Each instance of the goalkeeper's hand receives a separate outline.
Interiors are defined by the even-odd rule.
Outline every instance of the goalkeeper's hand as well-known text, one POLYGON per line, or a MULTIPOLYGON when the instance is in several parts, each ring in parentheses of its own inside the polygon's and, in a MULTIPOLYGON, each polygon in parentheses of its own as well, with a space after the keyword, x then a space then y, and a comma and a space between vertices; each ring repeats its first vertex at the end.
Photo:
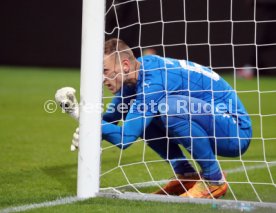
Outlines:
POLYGON ((75 94, 76 90, 74 88, 70 87, 64 87, 56 91, 55 98, 55 99, 59 106, 60 105, 63 110, 75 119, 78 120, 79 118, 79 107, 78 102, 75 96, 75 94))
POLYGON ((78 149, 79 143, 79 128, 76 128, 75 133, 74 131, 71 147, 71 151, 76 151, 74 150, 78 149))

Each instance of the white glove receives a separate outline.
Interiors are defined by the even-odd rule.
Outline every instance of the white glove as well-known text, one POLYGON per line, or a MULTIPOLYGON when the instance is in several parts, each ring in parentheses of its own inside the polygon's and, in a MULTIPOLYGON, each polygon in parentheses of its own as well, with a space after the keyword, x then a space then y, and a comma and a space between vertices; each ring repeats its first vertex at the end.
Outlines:
POLYGON ((76 128, 75 133, 74 132, 71 146, 71 151, 76 151, 74 150, 78 149, 79 143, 79 128, 76 128))
POLYGON ((56 102, 61 106, 63 110, 76 120, 79 120, 79 105, 75 95, 76 90, 74 88, 70 87, 64 87, 56 91, 55 98, 56 102))

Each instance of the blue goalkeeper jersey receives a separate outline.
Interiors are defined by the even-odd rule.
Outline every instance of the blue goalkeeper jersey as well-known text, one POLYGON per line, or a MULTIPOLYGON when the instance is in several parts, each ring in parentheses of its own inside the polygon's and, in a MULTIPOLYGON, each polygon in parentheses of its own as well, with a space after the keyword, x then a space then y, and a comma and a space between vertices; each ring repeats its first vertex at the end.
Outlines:
POLYGON ((251 122, 249 117, 235 90, 222 78, 219 75, 208 68, 190 61, 165 58, 153 55, 139 57, 138 60, 141 64, 137 83, 135 87, 124 86, 119 93, 116 94, 112 101, 111 106, 113 109, 120 104, 125 108, 131 106, 123 115, 116 110, 107 110, 103 117, 102 128, 102 135, 104 139, 122 148, 126 148, 139 137, 143 137, 144 130, 152 121, 158 113, 158 103, 167 96, 174 95, 181 95, 200 99, 214 106, 214 114, 218 106, 220 109, 220 113, 226 113, 235 117, 239 123, 240 128, 247 128, 251 126, 251 122), (121 126, 116 125, 118 120, 124 120, 123 125, 121 126))

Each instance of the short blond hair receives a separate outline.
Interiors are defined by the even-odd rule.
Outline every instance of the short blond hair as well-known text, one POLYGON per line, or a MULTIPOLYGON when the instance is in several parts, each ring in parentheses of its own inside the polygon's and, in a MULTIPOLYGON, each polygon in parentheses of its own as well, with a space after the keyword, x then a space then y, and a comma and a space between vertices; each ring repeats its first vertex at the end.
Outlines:
POLYGON ((111 38, 113 39, 110 39, 105 42, 105 46, 104 53, 105 55, 120 54, 120 57, 125 56, 127 56, 131 61, 135 59, 135 57, 132 50, 131 49, 125 42, 121 40, 116 38, 111 38))

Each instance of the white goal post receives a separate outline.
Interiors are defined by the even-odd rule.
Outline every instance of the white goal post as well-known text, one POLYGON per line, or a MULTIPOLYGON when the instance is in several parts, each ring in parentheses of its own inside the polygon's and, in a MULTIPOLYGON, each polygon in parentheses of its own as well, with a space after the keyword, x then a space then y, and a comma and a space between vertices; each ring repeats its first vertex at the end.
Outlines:
POLYGON ((94 108, 102 103, 102 81, 103 57, 104 35, 104 24, 105 0, 83 0, 82 34, 81 66, 80 111, 80 142, 78 158, 78 169, 77 196, 80 198, 85 198, 94 197, 99 191, 100 163, 101 125, 101 111, 94 108))

